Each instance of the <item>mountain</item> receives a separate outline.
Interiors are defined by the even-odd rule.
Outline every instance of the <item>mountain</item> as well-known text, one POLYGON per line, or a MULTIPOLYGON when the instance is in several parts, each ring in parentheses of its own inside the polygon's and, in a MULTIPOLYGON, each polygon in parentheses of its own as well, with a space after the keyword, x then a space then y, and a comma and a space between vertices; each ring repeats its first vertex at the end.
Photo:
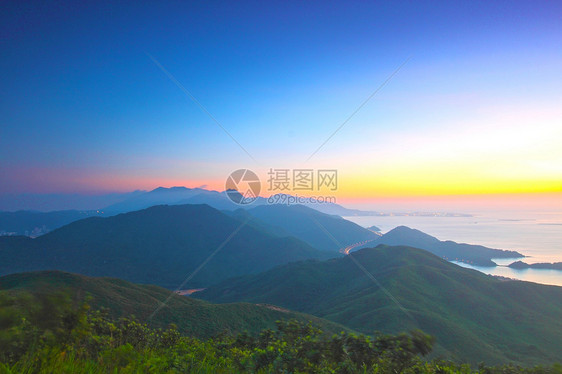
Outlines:
POLYGON ((259 272, 281 264, 311 258, 326 258, 330 256, 297 239, 290 237, 280 238, 255 228, 206 205, 178 205, 174 206, 156 206, 143 210, 105 218, 93 217, 75 222, 34 239, 18 237, 0 237, 0 275, 18 272, 40 270, 61 270, 94 276, 112 276, 139 283, 150 283, 169 288, 176 288, 207 259, 211 260, 187 283, 186 288, 200 288, 234 276, 259 272))
POLYGON ((223 282, 195 295, 196 297, 215 302, 244 302, 272 304, 325 318, 365 333, 377 331, 392 333, 417 328, 437 337, 437 354, 459 361, 497 363, 511 362, 525 365, 554 362, 562 356, 562 287, 541 285, 527 282, 500 280, 476 271, 460 267, 423 250, 402 246, 394 247, 382 245, 375 248, 363 249, 342 258, 325 261, 306 261, 280 266, 259 274, 245 276, 223 282), (368 274, 361 270, 353 259, 362 265, 368 274))
POLYGON ((288 231, 278 226, 274 226, 263 221, 257 218, 251 214, 248 210, 240 208, 234 211, 224 210, 222 212, 227 215, 232 217, 240 221, 247 221, 249 226, 250 225, 258 230, 265 231, 275 236, 280 237, 287 237, 292 235, 288 231))
POLYGON ((375 239, 377 235, 370 231, 352 222, 346 220, 338 216, 329 215, 322 213, 303 205, 287 205, 275 204, 259 206, 248 210, 249 214, 257 218, 270 227, 270 231, 284 232, 306 242, 315 248, 328 251, 337 251, 350 245, 359 242, 375 239))
POLYGON ((497 265, 491 260, 494 258, 521 258, 525 256, 515 251, 511 251, 488 248, 483 246, 458 243, 451 241, 441 241, 434 237, 417 230, 403 226, 399 226, 380 237, 371 244, 402 245, 424 249, 436 255, 449 260, 455 260, 481 266, 488 266, 492 267, 497 265))
POLYGON ((168 188, 160 187, 153 190, 136 195, 117 203, 107 206, 101 210, 112 213, 124 213, 148 208, 157 205, 175 205, 181 202, 203 193, 208 192, 207 190, 199 188, 174 187, 168 188))
MULTIPOLYGON (((258 197, 255 201, 247 205, 239 205, 232 202, 225 193, 201 188, 172 187, 170 188, 159 187, 151 191, 137 194, 125 200, 106 207, 102 209, 104 212, 113 213, 123 213, 147 208, 151 206, 158 205, 206 204, 220 210, 235 210, 240 208, 249 209, 263 205, 281 205, 289 201, 293 201, 294 197, 287 194, 275 194, 271 199, 262 197, 258 197)), ((310 203, 305 202, 306 206, 326 214, 346 216, 360 215, 377 215, 380 213, 363 211, 355 209, 348 209, 338 204, 329 202, 321 203, 310 203)))
POLYGON ((356 209, 352 209, 346 208, 340 204, 332 203, 323 203, 321 204, 308 204, 307 206, 326 214, 342 216, 346 217, 353 216, 376 216, 385 215, 378 212, 372 211, 367 211, 356 209))
MULTIPOLYGON (((225 192, 210 191, 206 191, 195 195, 187 199, 178 202, 178 204, 206 204, 216 209, 221 210, 233 210, 240 209, 241 205, 235 203, 229 199, 225 192)), ((252 204, 259 204, 264 202, 257 200, 252 204)))
POLYGON ((56 271, 41 271, 43 272, 22 273, 0 277, 0 296, 18 297, 25 293, 41 298, 66 293, 76 302, 84 302, 88 296, 88 303, 95 310, 106 307, 113 318, 136 316, 139 321, 148 322, 151 326, 163 328, 174 322, 179 331, 185 334, 202 338, 207 338, 222 333, 236 334, 245 331, 255 335, 265 328, 274 328, 277 320, 295 319, 305 323, 309 321, 329 333, 338 333, 347 329, 340 325, 312 316, 268 306, 243 303, 223 304, 219 305, 179 295, 160 287, 149 285, 140 285, 113 278, 96 278, 56 271), (169 298, 168 303, 150 318, 158 306, 169 298))
MULTIPOLYGON (((124 201, 105 207, 103 210, 107 212, 120 213, 124 213, 143 209, 157 205, 173 205, 196 204, 205 204, 219 210, 235 210, 241 208, 245 208, 246 206, 236 204, 229 199, 225 192, 221 192, 199 188, 174 187, 168 188, 160 187, 153 190, 130 198, 124 201)), ((258 197, 250 206, 262 205, 267 203, 263 197, 258 197)))
POLYGON ((23 235, 35 237, 41 235, 77 220, 83 219, 91 216, 95 216, 103 214, 98 211, 86 211, 68 210, 66 211, 55 211, 49 212, 27 211, 5 212, 0 211, 0 235, 23 235))
POLYGON ((329 198, 327 195, 322 203, 317 200, 313 202, 311 202, 305 199, 302 202, 294 196, 284 193, 276 193, 278 194, 273 194, 268 198, 263 200, 270 205, 303 205, 328 215, 349 216, 364 216, 381 215, 380 213, 371 211, 364 211, 356 209, 348 209, 334 202, 330 202, 329 198))
POLYGON ((550 263, 542 263, 528 264, 524 262, 520 261, 516 261, 507 266, 516 269, 526 269, 530 268, 535 269, 541 269, 558 270, 562 270, 562 262, 550 263))
MULTIPOLYGON (((262 205, 272 205, 276 200, 269 202, 267 198, 259 197, 252 203, 247 205, 238 205, 231 201, 225 192, 221 192, 199 188, 174 187, 168 188, 160 187, 150 191, 137 191, 126 194, 115 194, 110 196, 110 201, 118 200, 110 205, 92 210, 73 210, 42 212, 34 211, 0 212, 0 235, 23 235, 36 237, 75 221, 91 216, 109 216, 148 208, 157 205, 206 204, 216 209, 233 211, 239 209, 250 209, 262 205)), ((351 215, 363 215, 370 212, 363 212, 347 209, 335 203, 313 204, 305 204, 311 208, 328 214, 351 215)), ((100 202, 109 200, 100 197, 100 202)), ((69 195, 69 205, 73 196, 69 195)), ((289 199, 289 194, 284 196, 289 199)))
MULTIPOLYGON (((93 216, 109 216, 148 208, 152 206, 160 205, 206 204, 218 210, 230 210, 239 209, 240 206, 232 202, 223 192, 211 191, 199 188, 190 189, 183 187, 166 188, 160 187, 151 191, 135 191, 135 193, 125 194, 122 200, 98 210, 79 211, 74 210, 43 212, 33 211, 0 212, 0 235, 23 235, 36 237, 75 221, 93 216)), ((265 203, 264 198, 254 204, 265 203)))

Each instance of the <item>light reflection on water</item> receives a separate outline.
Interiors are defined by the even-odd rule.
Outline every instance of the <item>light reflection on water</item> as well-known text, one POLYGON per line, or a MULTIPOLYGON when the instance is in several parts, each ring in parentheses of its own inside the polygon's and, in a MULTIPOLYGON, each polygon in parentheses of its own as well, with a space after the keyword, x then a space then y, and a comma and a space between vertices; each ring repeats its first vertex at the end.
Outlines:
POLYGON ((460 266, 477 270, 487 274, 494 275, 532 282, 553 285, 562 286, 562 271, 546 269, 513 269, 506 266, 488 267, 484 267, 469 265, 461 262, 453 261, 452 262, 460 266))
POLYGON ((562 262, 562 213, 543 212, 535 213, 515 213, 511 212, 507 214, 497 214, 476 215, 469 217, 400 216, 363 216, 343 217, 365 227, 375 225, 379 227, 383 233, 401 225, 420 230, 441 240, 450 240, 462 243, 477 244, 499 249, 514 250, 528 256, 523 259, 497 259, 493 260, 500 265, 505 265, 492 268, 471 266, 466 264, 459 265, 472 268, 489 274, 546 284, 562 286, 562 271, 543 269, 513 269, 505 266, 517 260, 521 260, 528 263, 551 262, 562 262))

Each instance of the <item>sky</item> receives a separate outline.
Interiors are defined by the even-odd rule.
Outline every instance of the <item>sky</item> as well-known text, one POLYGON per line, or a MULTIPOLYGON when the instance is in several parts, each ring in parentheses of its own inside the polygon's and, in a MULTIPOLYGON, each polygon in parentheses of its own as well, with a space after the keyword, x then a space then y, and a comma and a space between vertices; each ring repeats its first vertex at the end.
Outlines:
POLYGON ((483 195, 539 195, 562 204, 562 4, 548 1, 522 1, 268 2, 168 1, 160 2, 4 2, 0 14, 0 114, 0 197, 21 194, 107 194, 174 186, 205 187, 221 191, 230 172, 244 167, 255 171, 265 185, 269 169, 338 169, 338 198, 354 202, 422 198, 453 198, 483 195))

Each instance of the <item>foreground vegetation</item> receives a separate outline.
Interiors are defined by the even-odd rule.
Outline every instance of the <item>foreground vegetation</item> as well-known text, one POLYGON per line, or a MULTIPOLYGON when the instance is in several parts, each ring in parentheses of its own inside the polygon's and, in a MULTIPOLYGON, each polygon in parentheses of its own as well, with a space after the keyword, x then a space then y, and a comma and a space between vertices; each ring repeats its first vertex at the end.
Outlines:
MULTIPOLYGON (((427 362, 422 358, 432 350, 433 338, 419 331, 396 335, 361 336, 343 332, 330 337, 314 326, 296 321, 278 322, 276 330, 266 329, 256 336, 243 333, 235 336, 224 335, 205 340, 181 335, 173 324, 166 329, 154 329, 132 318, 112 319, 105 310, 92 311, 87 304, 76 304, 64 293, 39 297, 28 294, 27 298, 16 298, 4 293, 0 295, 0 373, 79 373, 138 372, 161 373, 165 372, 230 373, 240 372, 257 373, 281 372, 288 373, 469 373, 474 371, 469 366, 437 361, 427 362), (27 309, 19 308, 27 302, 27 309)), ((559 364, 549 368, 487 367, 481 365, 476 371, 483 373, 562 373, 562 368, 559 364)))
POLYGON ((199 338, 203 340, 222 334, 235 335, 244 332, 257 336, 263 329, 276 329, 276 321, 293 319, 306 323, 310 322, 330 335, 344 331, 354 332, 342 325, 309 315, 282 309, 277 307, 247 303, 215 304, 189 297, 180 296, 166 289, 151 285, 140 285, 113 278, 96 278, 57 271, 43 271, 30 273, 21 273, 0 277, 0 294, 15 301, 11 303, 9 313, 18 316, 35 307, 33 299, 44 300, 63 292, 73 305, 80 305, 87 301, 93 310, 105 309, 112 320, 133 315, 140 321, 149 321, 152 328, 166 328, 173 323, 181 334, 199 338), (161 305, 166 300, 166 305, 154 316, 153 311, 161 305))

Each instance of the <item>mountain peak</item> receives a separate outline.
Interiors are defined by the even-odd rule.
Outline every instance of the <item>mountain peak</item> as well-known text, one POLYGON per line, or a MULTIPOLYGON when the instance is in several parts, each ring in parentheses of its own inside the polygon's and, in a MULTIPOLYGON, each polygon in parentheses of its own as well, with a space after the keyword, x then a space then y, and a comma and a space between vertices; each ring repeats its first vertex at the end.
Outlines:
POLYGON ((192 190, 192 189, 182 186, 175 186, 173 187, 168 187, 170 188, 162 187, 158 187, 151 191, 149 192, 155 192, 174 191, 185 191, 192 190))
POLYGON ((391 230, 382 236, 389 238, 400 238, 404 239, 405 238, 412 239, 438 242, 439 240, 436 238, 419 230, 415 229, 405 226, 398 226, 391 230))

